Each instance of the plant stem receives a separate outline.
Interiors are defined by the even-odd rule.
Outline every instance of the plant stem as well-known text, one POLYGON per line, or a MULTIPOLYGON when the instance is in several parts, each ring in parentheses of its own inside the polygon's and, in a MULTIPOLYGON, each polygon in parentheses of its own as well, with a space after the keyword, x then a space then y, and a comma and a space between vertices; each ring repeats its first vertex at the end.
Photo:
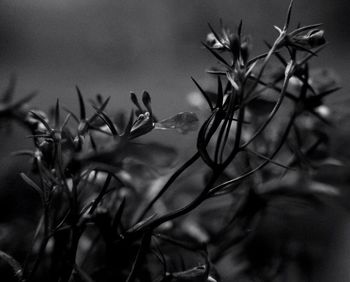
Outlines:
POLYGON ((4 252, 0 250, 0 259, 1 259, 8 263, 12 269, 14 273, 14 275, 19 282, 24 282, 26 281, 23 275, 23 270, 21 266, 18 262, 17 260, 16 260, 11 256, 4 252))
POLYGON ((151 241, 152 233, 151 231, 146 231, 143 236, 141 241, 140 246, 137 253, 133 264, 130 272, 127 278, 126 282, 130 282, 134 281, 138 269, 143 260, 147 250, 149 246, 151 241))
POLYGON ((191 202, 184 207, 178 209, 174 211, 168 213, 151 221, 137 230, 138 233, 142 232, 145 230, 152 230, 154 229, 165 222, 172 220, 186 214, 190 212, 199 206, 203 201, 207 199, 207 195, 211 188, 217 180, 221 174, 223 170, 221 167, 218 169, 213 171, 212 175, 210 179, 205 187, 197 197, 191 202))
POLYGON ((196 161, 199 159, 200 155, 197 151, 192 157, 172 174, 172 175, 163 187, 158 193, 145 208, 139 217, 137 221, 141 221, 146 215, 147 213, 152 207, 157 200, 164 194, 177 178, 178 177, 189 167, 196 161))

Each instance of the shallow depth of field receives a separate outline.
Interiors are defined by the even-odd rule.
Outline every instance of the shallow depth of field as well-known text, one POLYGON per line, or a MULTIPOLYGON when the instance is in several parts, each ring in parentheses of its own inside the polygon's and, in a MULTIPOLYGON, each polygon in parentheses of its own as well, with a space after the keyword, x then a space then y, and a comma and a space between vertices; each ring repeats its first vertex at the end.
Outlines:
POLYGON ((0 274, 7 281, 270 281, 350 281, 350 177, 349 66, 350 58, 349 3, 340 0, 294 1, 290 20, 287 13, 289 1, 123 1, 4 1, 0 2, 0 274))

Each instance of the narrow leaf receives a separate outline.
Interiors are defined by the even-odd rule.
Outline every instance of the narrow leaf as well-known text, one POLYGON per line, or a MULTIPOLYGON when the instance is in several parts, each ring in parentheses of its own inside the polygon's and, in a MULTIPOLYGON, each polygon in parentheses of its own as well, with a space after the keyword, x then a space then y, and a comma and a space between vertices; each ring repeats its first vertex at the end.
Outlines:
POLYGON ((281 34, 282 32, 281 28, 277 27, 279 26, 274 25, 273 27, 281 34))
POLYGON ((65 118, 60 128, 60 131, 64 130, 64 129, 67 124, 69 120, 72 115, 69 113, 68 113, 65 118))
POLYGON ((151 100, 151 98, 148 92, 146 91, 144 91, 142 95, 142 101, 149 113, 152 115, 151 100))
POLYGON ((97 151, 97 146, 95 141, 90 131, 89 133, 91 145, 94 151, 97 151))
POLYGON ((56 104, 54 116, 54 128, 58 128, 59 123, 60 119, 60 112, 59 103, 59 99, 57 99, 56 104))
POLYGON ((287 30, 289 26, 290 22, 292 9, 293 5, 293 0, 291 0, 288 8, 286 19, 284 27, 284 30, 287 30))
POLYGON ((242 32, 243 21, 241 19, 238 27, 238 34, 239 38, 241 38, 242 32))
POLYGON ((110 130, 113 135, 114 136, 118 136, 118 132, 115 126, 111 120, 106 114, 102 112, 98 112, 99 117, 104 121, 110 130))
POLYGON ((124 196, 119 206, 117 212, 116 210, 115 216, 114 216, 112 225, 114 228, 118 228, 118 227, 121 223, 122 216, 124 211, 126 200, 126 199, 124 196))
POLYGON ((193 77, 191 77, 192 80, 195 84, 205 99, 209 106, 211 110, 213 110, 213 106, 211 101, 209 97, 202 87, 201 87, 193 77))
POLYGON ((329 95, 341 89, 341 87, 337 87, 330 89, 321 93, 318 95, 316 96, 319 97, 320 99, 324 98, 324 97, 329 95))
POLYGON ((140 105, 137 97, 135 93, 131 92, 130 95, 131 100, 133 104, 137 107, 138 110, 136 111, 136 115, 138 115, 142 113, 143 111, 144 113, 144 111, 140 105))
POLYGON ((94 108, 97 110, 97 114, 96 112, 91 118, 89 118, 88 122, 91 123, 98 117, 98 112, 103 112, 107 105, 108 105, 110 98, 109 96, 102 105, 98 108, 93 105, 92 104, 93 108, 94 108))
POLYGON ((85 120, 86 118, 86 110, 84 100, 81 92, 78 86, 76 86, 76 89, 79 101, 80 113, 80 118, 81 120, 85 120))
POLYGON ((215 38, 220 44, 224 46, 224 44, 222 42, 220 37, 214 29, 210 24, 209 22, 208 25, 208 26, 210 30, 213 34, 215 38))
POLYGON ((232 67, 225 61, 225 59, 218 54, 211 48, 206 43, 202 42, 203 46, 207 49, 222 63, 226 66, 230 68, 232 67))
POLYGON ((25 282, 25 280, 23 276, 23 270, 21 266, 18 261, 8 254, 0 250, 0 258, 10 265, 11 269, 12 268, 14 275, 19 282, 25 282))
POLYGON ((324 183, 315 181, 311 181, 309 188, 312 192, 320 193, 332 196, 339 196, 340 194, 340 193, 339 189, 331 185, 324 183))
POLYGON ((37 192, 42 196, 43 192, 41 188, 30 178, 24 173, 20 173, 20 175, 25 182, 37 192))
POLYGON ((317 28, 321 26, 323 24, 321 23, 317 23, 319 24, 314 24, 301 27, 296 29, 290 33, 289 32, 289 36, 293 36, 305 31, 317 28))
POLYGON ((221 79, 218 75, 217 82, 218 83, 217 96, 216 107, 219 108, 217 107, 222 107, 224 94, 223 92, 222 81, 221 83, 221 79))
POLYGON ((77 116, 77 115, 67 108, 63 106, 63 109, 72 116, 74 120, 78 123, 80 122, 78 117, 77 116))
POLYGON ((51 128, 45 119, 34 111, 30 111, 31 114, 44 125, 46 129, 50 132, 53 130, 51 128))
POLYGON ((14 156, 29 156, 33 157, 34 153, 33 151, 27 150, 20 150, 18 151, 12 152, 11 155, 14 156))
POLYGON ((100 192, 96 198, 93 202, 91 207, 89 211, 90 216, 93 212, 94 212, 97 207, 97 206, 101 201, 104 195, 105 194, 108 187, 112 178, 111 174, 108 174, 105 182, 100 192))

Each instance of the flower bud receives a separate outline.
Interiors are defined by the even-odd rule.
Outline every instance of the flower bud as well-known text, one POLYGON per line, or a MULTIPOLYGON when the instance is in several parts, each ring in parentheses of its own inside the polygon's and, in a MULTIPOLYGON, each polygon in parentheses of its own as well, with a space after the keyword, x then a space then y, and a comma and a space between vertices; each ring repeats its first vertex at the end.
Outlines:
POLYGON ((249 41, 246 41, 241 43, 241 55, 243 62, 247 63, 246 62, 248 61, 250 50, 250 46, 248 42, 249 41))
POLYGON ((292 43, 293 43, 300 46, 308 48, 315 48, 325 44, 326 41, 324 36, 324 32, 323 30, 313 29, 315 30, 310 30, 307 34, 300 36, 296 36, 292 38, 292 43))
POLYGON ((139 115, 132 128, 130 134, 129 138, 135 138, 145 134, 149 132, 154 129, 155 126, 154 121, 149 112, 145 112, 147 113, 141 114, 139 115))
POLYGON ((224 45, 220 42, 219 41, 214 34, 215 33, 209 33, 206 38, 206 42, 209 46, 210 47, 214 49, 218 49, 220 50, 224 49, 224 45))

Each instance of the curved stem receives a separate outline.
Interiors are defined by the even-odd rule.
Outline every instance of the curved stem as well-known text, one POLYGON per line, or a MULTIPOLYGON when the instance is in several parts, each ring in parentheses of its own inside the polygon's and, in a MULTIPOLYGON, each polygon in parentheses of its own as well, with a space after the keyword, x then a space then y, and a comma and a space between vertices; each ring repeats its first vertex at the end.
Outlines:
POLYGON ((197 197, 191 202, 185 206, 183 207, 168 213, 152 220, 148 223, 142 226, 141 228, 137 230, 137 233, 141 233, 145 230, 152 230, 159 226, 160 225, 168 221, 172 220, 188 213, 198 207, 201 203, 207 199, 208 193, 221 174, 223 170, 221 167, 220 169, 214 170, 210 179, 205 187, 197 197))
POLYGON ((137 221, 141 221, 146 215, 147 213, 152 207, 155 203, 168 189, 177 178, 189 167, 196 161, 198 160, 200 156, 199 152, 196 152, 192 157, 179 168, 175 171, 163 187, 158 193, 145 208, 139 217, 137 221))
POLYGON ((24 277, 23 276, 23 270, 21 266, 18 261, 8 254, 0 250, 0 258, 9 264, 13 271, 14 275, 19 282, 24 282, 26 281, 24 277))
POLYGON ((280 96, 276 103, 274 107, 267 118, 264 122, 256 131, 250 139, 243 144, 240 148, 240 149, 244 149, 245 148, 257 138, 261 133, 270 123, 278 111, 284 99, 288 85, 289 80, 292 75, 293 71, 292 67, 289 72, 286 75, 280 94, 280 96))
POLYGON ((280 150, 284 144, 285 139, 287 138, 291 128, 297 115, 295 111, 288 123, 285 131, 281 138, 279 145, 277 146, 275 150, 268 159, 267 159, 259 165, 253 169, 235 178, 225 182, 215 187, 210 190, 210 195, 214 195, 217 191, 219 191, 229 185, 231 185, 248 177, 264 167, 268 164, 270 163, 270 159, 273 159, 277 154, 280 150))

